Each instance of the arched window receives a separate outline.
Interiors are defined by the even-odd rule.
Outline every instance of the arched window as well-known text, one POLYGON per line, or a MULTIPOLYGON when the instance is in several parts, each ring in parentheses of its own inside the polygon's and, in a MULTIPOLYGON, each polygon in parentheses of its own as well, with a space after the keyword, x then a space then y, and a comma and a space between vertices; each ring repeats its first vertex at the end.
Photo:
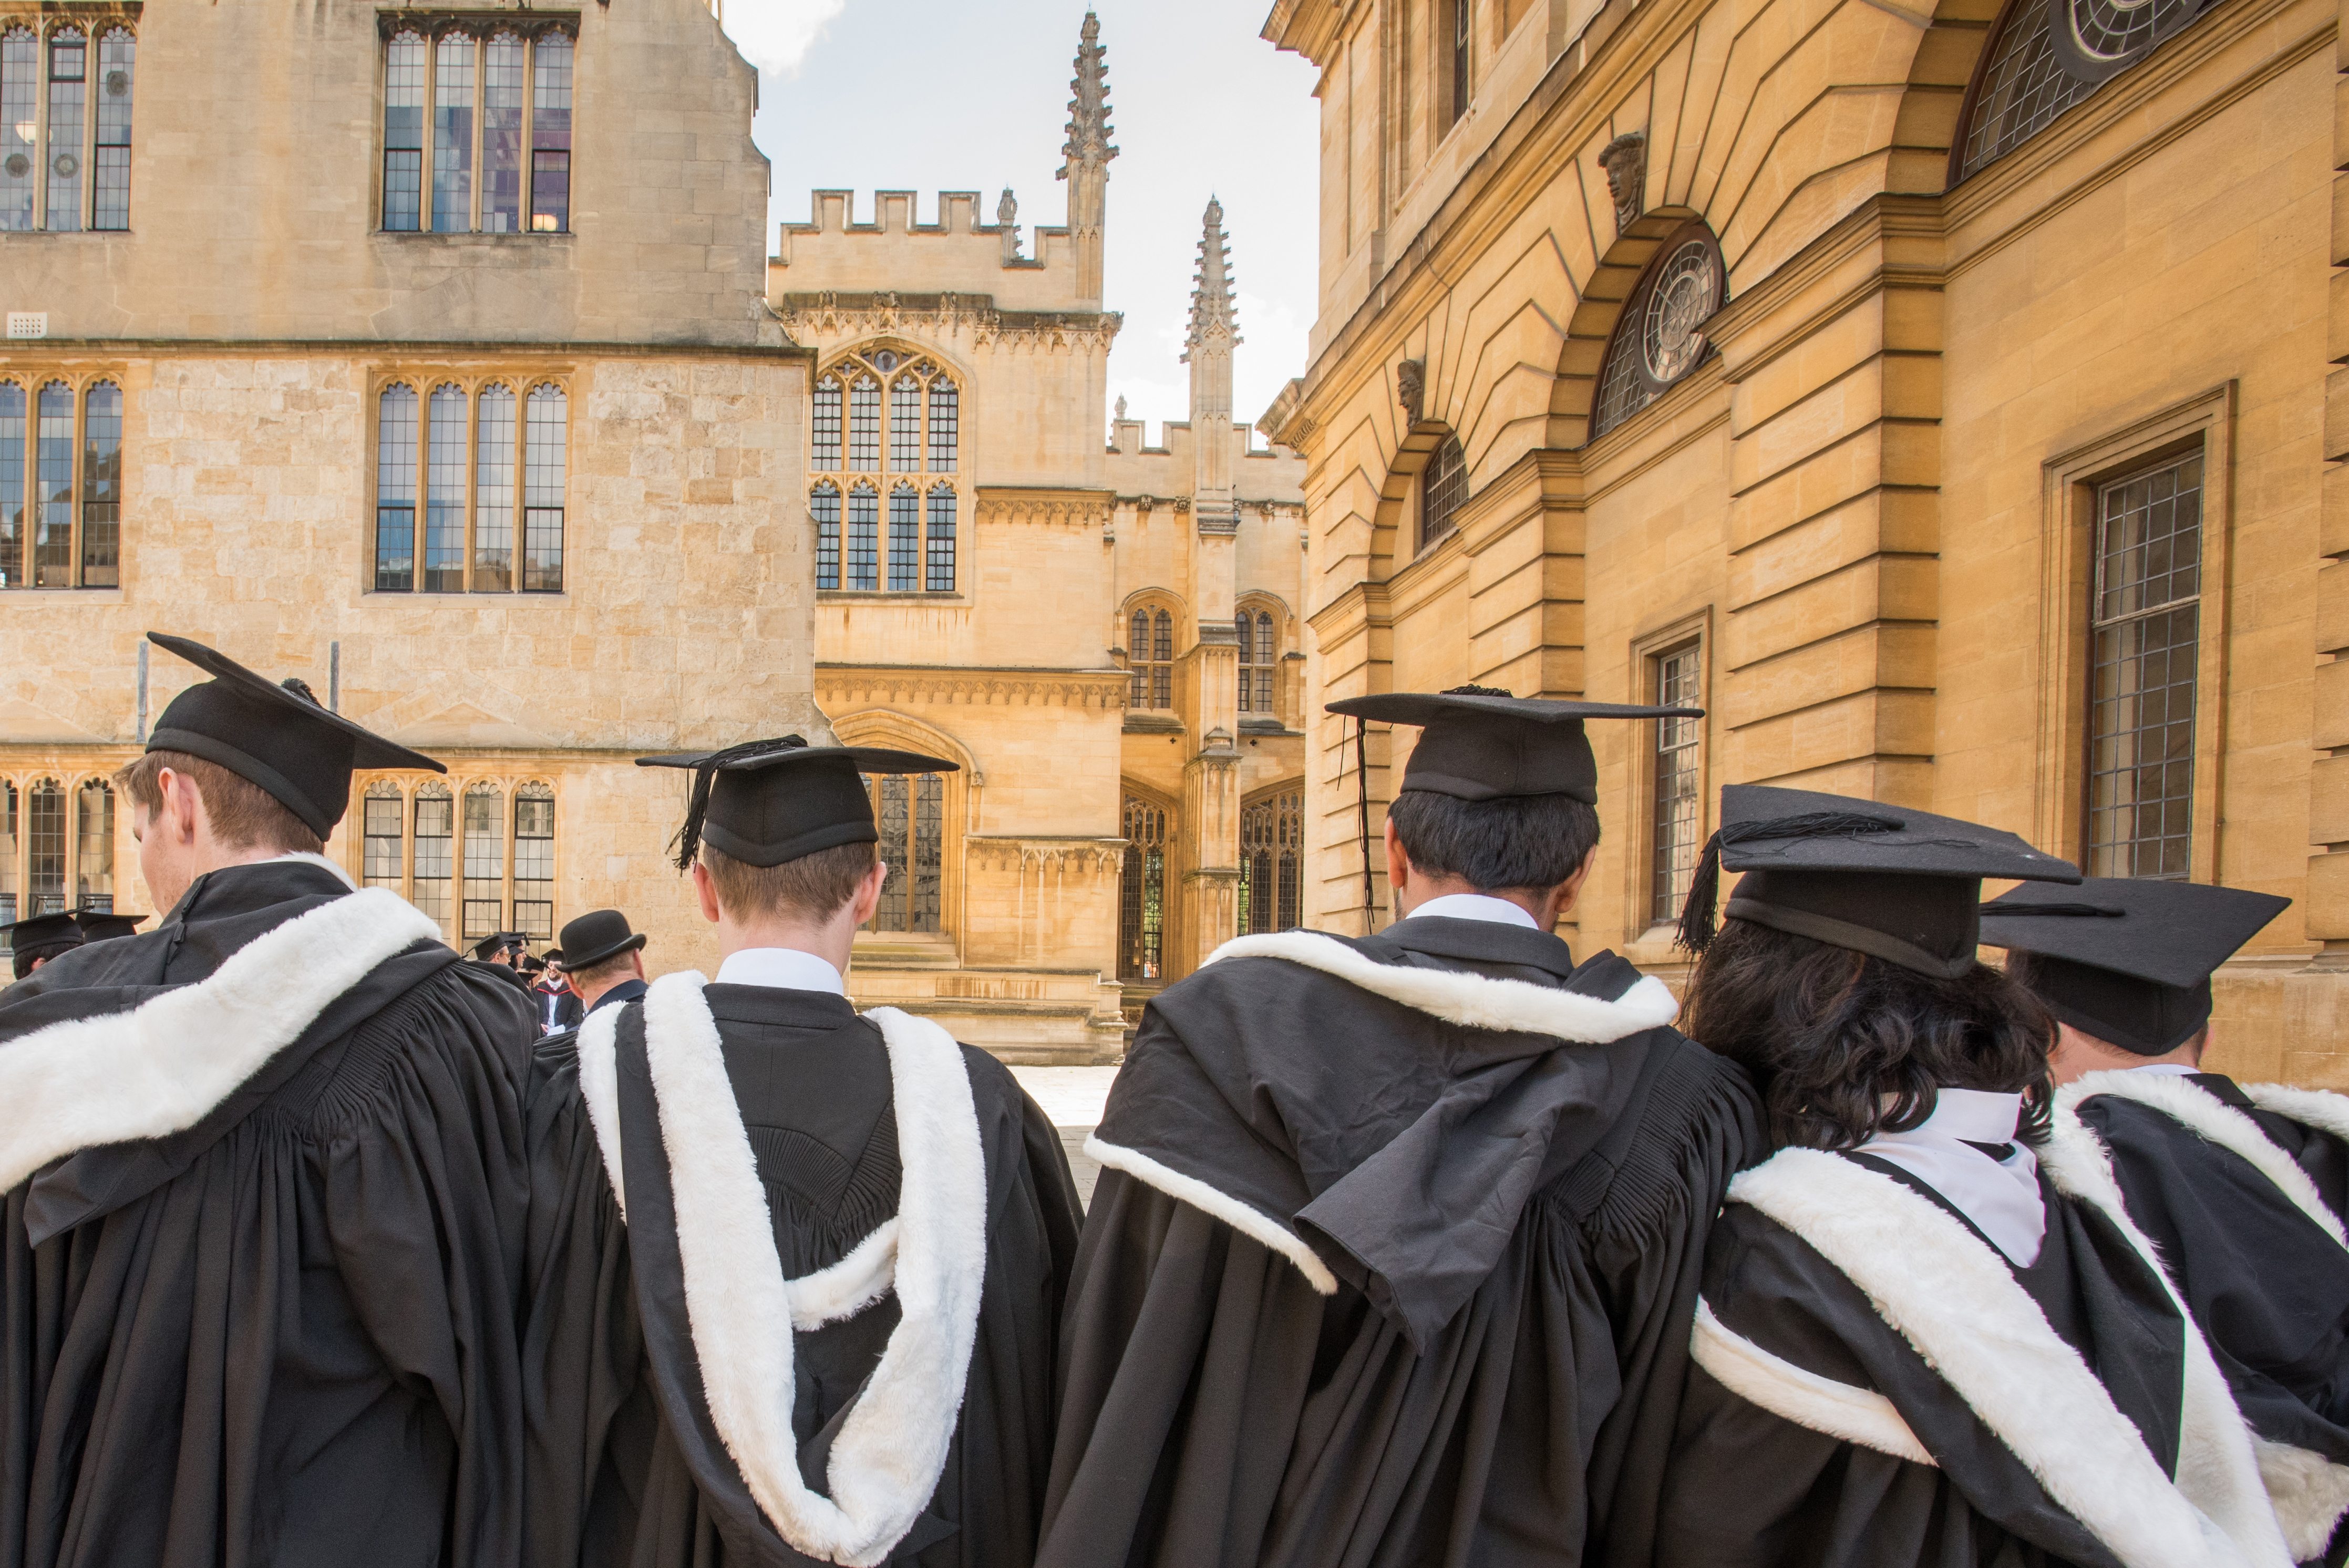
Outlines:
POLYGON ((912 484, 900 482, 890 491, 889 511, 887 588, 893 592, 913 592, 920 586, 920 496, 912 484))
POLYGON ((918 471, 921 463, 923 389, 919 376, 910 372, 893 380, 889 389, 889 468, 895 471, 918 471))
POLYGON ((1590 431, 1594 440, 1648 406, 1715 352, 1701 327, 1726 301, 1725 270, 1714 237, 1702 222, 1692 221, 1671 236, 1650 261, 1617 322, 1604 360, 1590 431))
POLYGON ((502 593, 513 587, 516 443, 517 439, 516 397, 512 387, 495 383, 484 387, 477 398, 472 591, 502 593))
POLYGON ((1268 609, 1241 609, 1236 626, 1238 651, 1237 709, 1241 713, 1269 717, 1276 713, 1277 633, 1275 619, 1268 609))
POLYGON ((2134 66, 2216 4, 2216 0, 2069 0, 2053 6, 2043 0, 2010 2, 1960 121, 1961 129, 1953 158, 1952 182, 1969 178, 2028 140, 2114 76, 2134 66))
POLYGON ((59 23, 44 38, 30 25, 0 25, 0 231, 127 229, 135 37, 128 26, 111 26, 99 38, 93 72, 89 34, 75 23, 59 23))
POLYGON ((135 40, 129 28, 115 26, 102 36, 98 48, 97 110, 93 148, 91 228, 99 231, 127 231, 129 211, 135 40))
POLYGON ((1456 526, 1456 513, 1467 496, 1467 476, 1464 452, 1456 438, 1446 436, 1422 474, 1420 491, 1420 529, 1419 548, 1423 550, 1449 535, 1456 526))
POLYGON ((879 585, 879 498, 877 490, 870 482, 859 481, 849 490, 845 532, 845 586, 852 590, 876 590, 879 585))
POLYGON ((551 29, 536 35, 533 78, 531 199, 531 231, 553 234, 566 232, 569 208, 574 46, 569 34, 551 29))
POLYGON ((75 907, 103 913, 112 912, 114 896, 115 796, 110 785, 103 779, 86 780, 77 791, 77 833, 75 879, 75 907))
MULTIPOLYGON (((482 36, 459 26, 432 36, 415 27, 401 27, 385 44, 381 228, 389 232, 566 232, 570 205, 574 40, 563 27, 542 26, 531 32, 505 26, 482 36)), ((100 141, 105 142, 104 110, 101 105, 100 141)))
POLYGON ((119 587, 123 399, 119 387, 109 380, 93 383, 85 393, 81 498, 80 583, 85 587, 119 587))
MULTIPOLYGON (((15 784, 0 779, 0 927, 13 923, 18 918, 19 838, 18 795, 15 784)), ((0 932, 0 955, 7 952, 7 936, 0 932)))
POLYGON ((1244 806, 1241 822, 1241 881, 1238 892, 1237 934, 1245 934, 1289 930, 1300 923, 1303 791, 1301 786, 1287 784, 1244 806))
POLYGON ((454 799, 447 784, 429 779, 419 787, 413 807, 413 871, 410 900, 418 909, 449 931, 450 923, 453 863, 454 799))
POLYGON ((433 93, 431 208, 434 232, 463 232, 471 229, 477 40, 464 32, 451 32, 438 39, 433 93))
POLYGON ((567 392, 554 382, 540 382, 519 398, 514 382, 493 378, 471 391, 454 379, 431 382, 429 396, 419 397, 419 383, 393 381, 378 393, 375 592, 559 592, 563 589, 567 473, 567 392))
POLYGON ((1128 652, 1133 685, 1130 706, 1139 708, 1171 708, 1174 644, 1172 615, 1164 609, 1143 605, 1132 613, 1128 652))
POLYGON ((523 590, 528 592, 560 592, 564 585, 564 545, 567 429, 567 396, 562 387, 547 382, 533 387, 527 399, 524 463, 523 590))
POLYGON ((489 232, 508 233, 523 231, 523 156, 526 67, 524 40, 512 31, 492 33, 484 49, 481 149, 482 187, 479 228, 489 232))
POLYGON ((419 402, 414 387, 398 382, 384 387, 378 397, 377 527, 374 587, 378 592, 410 590, 413 583, 419 402))
POLYGON ((419 228, 422 211, 422 182, 427 63, 430 47, 423 35, 409 28, 395 33, 387 46, 384 90, 383 171, 381 228, 388 232, 412 232, 419 228))
POLYGON ((79 397, 65 380, 48 381, 29 394, 24 383, 0 379, 0 588, 109 588, 119 585, 123 399, 119 387, 109 379, 92 382, 79 397))
POLYGON ((445 383, 433 388, 428 402, 423 585, 425 592, 460 592, 465 589, 465 546, 468 398, 462 387, 445 383))
POLYGON ((470 786, 463 799, 462 841, 463 868, 463 937, 469 940, 490 935, 503 928, 505 830, 502 792, 496 783, 482 781, 470 786))
POLYGON ((864 928, 867 931, 935 934, 942 931, 943 837, 945 826, 945 782, 940 774, 876 776, 868 780, 879 834, 878 853, 887 866, 875 914, 864 928))
POLYGON ((841 585, 841 500, 838 486, 827 481, 818 484, 811 493, 810 508, 816 530, 815 573, 817 588, 822 591, 837 590, 841 585))
POLYGON ((838 375, 827 374, 817 382, 813 401, 811 467, 819 470, 837 470, 841 465, 842 418, 842 384, 838 375))
POLYGON ((1120 976, 1126 980, 1155 981, 1163 977, 1165 916, 1165 848, 1170 840, 1168 813, 1163 807, 1130 794, 1123 801, 1123 828, 1126 840, 1121 889, 1120 976))
POLYGON ((952 593, 957 586, 957 497, 951 486, 941 484, 933 487, 928 497, 927 547, 926 591, 952 593))
POLYGON ((22 232, 36 228, 37 153, 40 39, 31 27, 18 24, 0 27, 0 231, 22 232))
POLYGON ((551 788, 541 782, 525 783, 516 790, 514 811, 514 881, 512 929, 541 942, 553 940, 555 879, 555 802, 551 788))
POLYGON ((868 374, 858 376, 851 387, 849 436, 849 467, 855 471, 869 472, 879 469, 879 382, 868 374))
POLYGON ((27 471, 27 401, 25 388, 20 383, 0 380, 0 589, 25 587, 28 581, 26 560, 26 500, 27 471))
POLYGON ((26 794, 26 835, 29 900, 28 915, 63 912, 66 908, 67 812, 65 791, 57 779, 52 778, 35 780, 26 794))
POLYGON ((405 894, 406 889, 402 795, 398 786, 391 781, 379 779, 368 784, 363 798, 363 885, 384 888, 405 894))
POLYGON ((79 27, 68 25, 57 28, 49 36, 45 135, 45 160, 47 171, 45 227, 51 232, 78 232, 85 227, 82 204, 84 136, 88 102, 88 38, 79 27))
POLYGON ((74 398, 72 387, 60 380, 43 385, 38 395, 37 465, 34 500, 34 585, 42 588, 70 588, 73 564, 74 398))
POLYGON ((939 374, 929 385, 928 467, 932 472, 949 473, 957 471, 958 457, 958 429, 959 393, 955 384, 939 374))

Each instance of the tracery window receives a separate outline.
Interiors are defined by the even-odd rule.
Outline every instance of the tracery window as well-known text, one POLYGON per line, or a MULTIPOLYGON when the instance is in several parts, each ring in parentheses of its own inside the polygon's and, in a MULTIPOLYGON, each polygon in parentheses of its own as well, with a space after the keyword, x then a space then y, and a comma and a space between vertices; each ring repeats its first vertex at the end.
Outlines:
POLYGON ((508 929, 542 942, 552 939, 556 921, 557 852, 554 790, 543 780, 525 780, 511 789, 501 780, 477 779, 454 791, 445 779, 429 778, 414 782, 412 801, 398 778, 378 778, 367 783, 360 801, 364 885, 401 892, 452 940, 466 942, 508 929))
POLYGON ((76 792, 75 908, 111 913, 114 901, 115 795, 109 782, 96 779, 85 781, 76 792))
POLYGON ((436 780, 419 785, 414 803, 413 866, 409 899, 421 912, 440 923, 445 933, 450 930, 454 859, 455 801, 449 786, 436 780))
POLYGON ((66 909, 67 798, 61 783, 52 777, 35 780, 26 793, 26 854, 27 865, 27 915, 59 913, 66 909))
POLYGON ((1467 474, 1464 452, 1457 439, 1447 436, 1431 459, 1421 478, 1419 547, 1422 551, 1452 533, 1457 525, 1457 512, 1467 497, 1467 474))
POLYGON ((516 791, 514 811, 514 878, 512 929, 540 942, 552 940, 554 934, 555 865, 554 798, 552 789, 543 783, 525 783, 516 791))
POLYGON ((2137 63, 2216 4, 2218 0, 2012 0, 1960 121, 1962 129, 1954 156, 1953 181, 1969 178, 2028 140, 2112 77, 2137 63))
POLYGON ((381 779, 368 786, 363 798, 362 817, 363 840, 363 884, 369 888, 381 887, 398 892, 405 892, 403 868, 405 851, 403 826, 404 804, 398 785, 381 779))
POLYGON ((462 833, 462 938, 471 940, 492 934, 504 928, 504 890, 505 837, 502 791, 496 783, 484 781, 470 785, 463 798, 462 833))
POLYGON ((2092 614, 2086 872, 2095 876, 2184 879, 2190 876, 2198 680, 2204 455, 2199 449, 2098 486, 2092 614))
POLYGON ((501 26, 486 30, 470 24, 437 33, 410 25, 392 32, 385 43, 381 229, 389 232, 567 232, 572 174, 574 39, 565 27, 501 26))
POLYGON ((1237 618, 1236 631, 1238 648, 1237 710, 1241 713, 1269 717, 1276 713, 1277 636, 1276 622, 1270 611, 1242 609, 1237 618))
POLYGON ((1668 238, 1649 263, 1618 320, 1604 359, 1590 430, 1593 440, 1647 407, 1716 352, 1701 329, 1726 304, 1726 274, 1717 242, 1702 221, 1692 221, 1668 238))
MULTIPOLYGON (((840 471, 899 475, 957 472, 958 459, 959 391, 936 363, 890 348, 869 347, 854 351, 816 379, 809 466, 819 474, 840 471)), ((959 501, 953 480, 931 483, 926 491, 911 478, 887 484, 888 521, 885 556, 879 532, 880 486, 861 481, 850 487, 839 569, 826 573, 828 527, 839 528, 837 492, 829 480, 819 480, 810 490, 810 508, 818 528, 818 587, 823 590, 952 593, 957 591, 959 501)))
POLYGON ((376 592, 559 592, 563 589, 567 460, 567 392, 554 382, 540 381, 518 398, 515 380, 493 379, 471 388, 456 379, 387 383, 378 396, 376 520, 372 586, 376 592), (419 385, 429 385, 429 395, 419 398, 419 385))
POLYGON ((45 36, 28 24, 0 24, 0 231, 119 231, 128 229, 135 40, 129 26, 105 24, 95 39, 80 23, 55 22, 45 36))
POLYGON ((881 775, 867 780, 880 837, 876 851, 886 867, 876 913, 863 930, 935 934, 942 930, 943 837, 945 827, 945 782, 942 775, 881 775))
POLYGON ((1128 705, 1137 708, 1171 709, 1174 650, 1173 618, 1166 609, 1144 605, 1132 612, 1128 651, 1133 686, 1128 705))
POLYGON ((1170 841, 1168 810, 1143 798, 1128 795, 1123 801, 1124 855, 1121 884, 1121 927, 1119 965, 1121 979, 1153 981, 1163 978, 1165 924, 1165 851, 1170 841))
POLYGON ((111 588, 119 586, 123 399, 119 386, 111 379, 95 379, 80 388, 62 379, 35 384, 9 377, 0 369, 0 588, 111 588))
POLYGON ((811 493, 810 509, 816 531, 816 587, 821 591, 837 590, 841 585, 841 500, 838 486, 827 481, 818 484, 811 493))
POLYGON ((1300 924, 1303 795, 1301 785, 1282 785, 1243 807, 1241 824, 1241 880, 1238 891, 1237 935, 1289 930, 1300 924))

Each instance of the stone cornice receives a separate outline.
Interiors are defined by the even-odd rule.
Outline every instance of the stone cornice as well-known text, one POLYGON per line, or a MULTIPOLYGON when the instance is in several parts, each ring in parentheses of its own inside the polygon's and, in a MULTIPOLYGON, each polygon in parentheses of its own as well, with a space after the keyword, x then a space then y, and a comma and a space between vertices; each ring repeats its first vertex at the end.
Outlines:
POLYGON ((818 665, 814 669, 817 696, 822 702, 917 703, 931 706, 988 707, 1050 706, 1108 712, 1123 710, 1131 689, 1132 676, 1124 670, 1031 669, 982 669, 957 666, 818 665))
POLYGON ((342 339, 146 337, 100 338, 48 338, 0 340, 0 354, 17 360, 48 354, 73 357, 154 356, 338 356, 374 361, 398 357, 512 361, 530 356, 547 358, 624 358, 745 357, 813 362, 816 351, 795 342, 773 345, 600 341, 342 339))
POLYGON ((982 521, 1053 526, 1104 527, 1109 523, 1115 499, 1110 492, 1096 490, 982 487, 977 492, 978 516, 982 521))
POLYGON ((1361 581, 1350 584, 1344 591, 1306 618, 1324 648, 1343 636, 1363 627, 1381 628, 1392 626, 1392 612, 1387 583, 1361 581))
POLYGON ((1106 352, 1123 325, 1121 313, 1074 311, 1054 313, 998 310, 991 295, 952 294, 847 293, 825 291, 780 294, 771 304, 786 329, 798 338, 819 334, 854 338, 906 331, 926 332, 942 339, 968 335, 974 348, 998 345, 1044 351, 1090 348, 1106 352))
POLYGON ((1122 870, 1127 840, 1120 838, 964 835, 963 842, 968 861, 980 869, 1002 871, 1037 867, 1068 869, 1096 875, 1115 873, 1122 870))

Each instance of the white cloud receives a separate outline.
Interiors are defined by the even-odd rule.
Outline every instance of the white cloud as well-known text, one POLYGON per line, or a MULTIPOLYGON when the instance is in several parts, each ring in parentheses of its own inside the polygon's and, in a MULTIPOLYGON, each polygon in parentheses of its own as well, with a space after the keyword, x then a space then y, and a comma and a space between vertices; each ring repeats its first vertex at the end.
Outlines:
POLYGON ((765 75, 786 77, 796 75, 812 47, 820 40, 829 24, 842 14, 847 0, 724 0, 722 10, 723 28, 745 57, 765 75))

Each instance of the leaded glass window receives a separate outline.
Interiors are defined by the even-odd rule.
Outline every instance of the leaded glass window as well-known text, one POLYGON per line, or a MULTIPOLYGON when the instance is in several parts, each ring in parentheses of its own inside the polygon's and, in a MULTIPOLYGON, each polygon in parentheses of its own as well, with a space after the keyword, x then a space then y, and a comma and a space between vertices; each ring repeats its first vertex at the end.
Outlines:
POLYGON ((502 592, 513 586, 516 450, 517 447, 516 397, 512 387, 494 383, 484 387, 478 395, 476 414, 473 562, 472 590, 478 592, 502 592))
POLYGON ((392 36, 386 54, 382 203, 381 227, 388 232, 411 232, 419 229, 421 217, 428 42, 421 34, 405 29, 392 36))
POLYGON ((530 592, 559 592, 564 586, 564 541, 566 479, 567 396, 561 387, 543 382, 532 388, 528 397, 524 465, 523 590, 530 592))
POLYGON ((1168 810, 1142 798, 1127 796, 1123 802, 1123 826, 1126 841, 1121 883, 1120 978, 1139 981, 1154 981, 1164 978, 1165 919, 1165 854, 1170 837, 1168 810))
POLYGON ((936 934, 942 931, 943 835, 945 823, 945 786, 941 775, 929 774, 915 776, 881 775, 869 781, 879 837, 877 851, 886 867, 876 913, 864 930, 893 933, 936 934))
POLYGON ((121 457, 123 403, 121 389, 110 381, 93 382, 85 394, 81 497, 80 582, 85 587, 114 587, 119 585, 119 533, 121 505, 121 457))
POLYGON ((123 395, 117 382, 100 378, 79 390, 64 380, 49 381, 30 391, 22 382, 0 379, 0 588, 113 588, 120 585, 123 395))
POLYGON ((879 382, 869 375, 857 377, 850 391, 849 449, 849 467, 855 471, 875 471, 879 467, 879 382))
POLYGON ((479 231, 506 234, 522 231, 525 92, 525 46, 523 38, 512 32, 498 32, 488 38, 483 53, 481 158, 482 185, 479 231))
POLYGON ((566 232, 571 205, 575 41, 562 26, 501 27, 483 36, 465 24, 430 35, 409 26, 386 41, 383 230, 398 232, 566 232))
POLYGON ((2198 696, 2203 456, 2196 451, 2098 487, 2092 631, 2086 871, 2095 876, 2187 879, 2191 873, 2196 710, 2198 696))
POLYGON ((928 496, 926 590, 934 593, 954 593, 957 583, 957 494, 949 486, 935 486, 928 496))
POLYGON ((98 48, 97 110, 93 152, 92 229, 102 231, 127 231, 129 215, 135 40, 128 28, 113 27, 101 37, 98 48))
POLYGON ((552 789, 543 783, 527 783, 516 791, 514 811, 514 888, 512 929, 542 943, 553 939, 555 877, 555 803, 552 789))
POLYGON ((1301 892, 1303 792, 1300 786, 1283 787, 1243 808, 1241 826, 1241 880, 1238 890, 1237 935, 1290 930, 1300 923, 1301 892))
POLYGON ((88 91, 88 40, 78 26, 58 27, 49 37, 45 151, 47 170, 46 228, 52 232, 78 231, 85 227, 82 201, 85 149, 83 145, 88 91))
POLYGON ((465 585, 466 563, 465 537, 468 443, 468 398, 462 387, 444 383, 432 390, 428 404, 423 590, 427 592, 463 592, 465 585))
POLYGON ((821 591, 837 590, 841 584, 841 495, 836 486, 827 481, 818 485, 811 494, 811 513, 816 528, 816 587, 821 591))
POLYGON ((1715 349, 1701 329, 1726 301, 1726 273, 1716 242, 1702 222, 1691 222, 1662 243, 1638 282, 1614 329, 1603 363, 1589 435, 1593 440, 1643 409, 1714 355, 1715 349))
POLYGON ((573 45, 569 36, 555 30, 540 33, 534 47, 531 229, 537 232, 561 232, 568 230, 572 134, 573 45))
POLYGON ((380 592, 560 592, 564 585, 568 395, 561 386, 543 381, 519 398, 513 383, 494 379, 471 390, 454 380, 437 381, 420 405, 415 386, 398 381, 383 387, 378 401, 375 589, 380 592))
POLYGON ((34 781, 26 793, 26 849, 30 899, 26 915, 60 913, 66 909, 67 805, 66 792, 57 779, 43 779, 34 781))
POLYGON ((40 39, 31 27, 16 25, 0 28, 0 231, 26 231, 36 228, 37 191, 40 39))
POLYGON ((879 499, 877 490, 869 483, 858 482, 848 494, 845 535, 845 587, 855 591, 878 589, 878 526, 879 499))
POLYGON ((504 872, 505 830, 502 792, 495 783, 481 782, 471 786, 463 798, 463 937, 469 940, 492 935, 504 928, 504 872))
POLYGON ((404 862, 403 799, 397 785, 380 779, 369 785, 363 799, 363 883, 368 887, 380 887, 405 893, 404 862))
POLYGON ((419 786, 413 805, 413 870, 410 900, 419 910, 448 930, 450 923, 454 832, 454 799, 447 785, 432 780, 419 786))
MULTIPOLYGON (((1651 923, 1677 922, 1689 893, 1702 840, 1702 718, 1659 718, 1654 739, 1650 917, 1651 923)), ((1693 642, 1656 655, 1651 662, 1652 687, 1658 706, 1701 707, 1702 702, 1701 644, 1693 642)))
POLYGON ((419 446, 418 397, 414 387, 397 382, 383 388, 378 398, 378 462, 375 585, 376 591, 409 591, 413 584, 419 446))
POLYGON ((887 588, 894 592, 910 592, 919 587, 920 549, 920 497, 913 486, 900 483, 892 490, 889 505, 887 588))
POLYGON ((37 402, 37 470, 35 491, 34 582, 37 588, 72 587, 74 561, 75 397, 71 386, 55 380, 41 387, 37 402))
POLYGON ((1456 514, 1467 496, 1467 473, 1463 451, 1458 439, 1446 436, 1422 475, 1419 547, 1423 550, 1450 534, 1456 526, 1456 514))
POLYGON ((958 453, 959 392, 955 384, 941 376, 929 384, 928 467, 932 472, 951 473, 957 470, 958 453))
POLYGON ((1278 638, 1275 622, 1270 611, 1243 609, 1237 616, 1236 627, 1238 654, 1237 689, 1237 710, 1242 713, 1271 717, 1275 712, 1278 638))
POLYGON ((0 231, 119 231, 129 228, 135 36, 128 26, 110 26, 95 40, 79 23, 52 22, 46 35, 25 23, 0 24, 0 231))
POLYGON ((77 790, 76 813, 75 908, 111 913, 114 899, 115 795, 109 784, 102 779, 89 779, 77 790))
POLYGON ((1172 707, 1172 663, 1174 655, 1173 618, 1165 609, 1144 606, 1133 610, 1130 624, 1129 661, 1133 684, 1129 706, 1141 708, 1166 709, 1172 707))
POLYGON ((1962 118, 1956 179, 1967 179, 2023 144, 2115 76, 2135 65, 2217 3, 2213 0, 2016 0, 2010 4, 1962 118))
POLYGON ((24 587, 28 580, 25 563, 27 425, 27 402, 25 387, 15 381, 0 381, 0 589, 24 587))
POLYGON ((476 106, 477 40, 461 32, 444 35, 437 43, 432 118, 432 229, 439 232, 466 232, 472 227, 473 168, 476 106))
POLYGON ((813 399, 813 422, 811 466, 818 470, 837 470, 841 464, 842 418, 842 385, 838 376, 828 374, 818 380, 813 399))
POLYGON ((917 377, 908 373, 892 383, 889 391, 889 467, 895 471, 918 471, 921 464, 923 387, 917 377))

